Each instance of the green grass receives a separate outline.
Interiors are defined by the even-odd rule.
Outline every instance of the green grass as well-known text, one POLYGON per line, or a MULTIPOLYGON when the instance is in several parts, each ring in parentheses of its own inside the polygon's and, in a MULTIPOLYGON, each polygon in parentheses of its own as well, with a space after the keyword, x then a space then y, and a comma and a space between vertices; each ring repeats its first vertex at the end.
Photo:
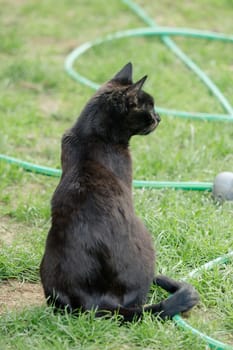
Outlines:
MULTIPOLYGON (((107 5, 105 0, 87 2, 59 1, 55 3, 50 0, 35 2, 31 1, 2 0, 0 19, 3 29, 0 34, 0 152, 25 160, 57 168, 60 168, 60 141, 62 133, 70 127, 93 91, 72 81, 64 72, 63 66, 66 55, 77 45, 114 31, 145 26, 121 1, 110 1, 107 5)), ((232 202, 214 203, 210 193, 187 192, 170 190, 134 190, 134 199, 136 211, 150 230, 157 250, 158 272, 177 278, 183 278, 193 269, 231 250, 233 246, 232 219, 233 209, 232 202)), ((44 306, 27 306, 2 313, 0 319, 0 349, 63 349, 205 349, 205 344, 194 336, 176 327, 173 322, 162 323, 146 315, 143 322, 120 327, 117 317, 112 320, 95 319, 91 313, 77 318, 66 315, 54 315, 51 309, 44 306)), ((157 132, 146 137, 135 137, 131 143, 135 179, 187 181, 212 181, 219 172, 233 169, 233 124, 182 120, 164 116, 157 132)), ((14 279, 39 283, 38 270, 50 221, 50 199, 59 179, 32 174, 0 161, 0 280, 14 279)), ((197 78, 156 38, 121 39, 94 48, 76 62, 75 66, 78 71, 99 84, 110 77, 128 61, 133 61, 135 80, 145 74, 150 75, 145 89, 153 95, 158 106, 200 112, 224 113, 223 109, 197 78)), ((189 323, 217 339, 233 344, 232 261, 226 266, 217 267, 191 280, 201 295, 200 305, 191 314, 189 323)), ((220 2, 215 0, 187 2, 136 0, 159 25, 188 27, 232 33, 232 2, 225 0, 220 2)), ((211 77, 231 103, 233 103, 232 45, 202 40, 176 38, 176 43, 211 77)), ((165 296, 162 292, 153 289, 150 295, 150 301, 156 301, 165 296)))

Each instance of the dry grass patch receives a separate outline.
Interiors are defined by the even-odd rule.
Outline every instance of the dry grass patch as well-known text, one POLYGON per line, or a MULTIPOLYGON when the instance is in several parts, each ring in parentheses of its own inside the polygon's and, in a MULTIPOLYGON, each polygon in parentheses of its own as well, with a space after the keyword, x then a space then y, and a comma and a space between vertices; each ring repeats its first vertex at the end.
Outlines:
POLYGON ((4 244, 4 245, 8 245, 8 246, 12 244, 17 234, 25 233, 29 231, 29 228, 22 224, 14 222, 7 216, 5 216, 0 218, 0 246, 4 244))

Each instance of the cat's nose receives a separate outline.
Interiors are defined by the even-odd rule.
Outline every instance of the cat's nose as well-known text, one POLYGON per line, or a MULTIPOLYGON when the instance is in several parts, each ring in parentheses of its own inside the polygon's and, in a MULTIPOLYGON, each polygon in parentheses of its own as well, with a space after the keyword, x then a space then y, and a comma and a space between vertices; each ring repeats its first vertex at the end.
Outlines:
POLYGON ((161 120, 161 118, 159 114, 154 110, 153 113, 153 117, 156 121, 158 124, 161 120))
POLYGON ((160 123, 161 119, 160 115, 156 112, 155 113, 155 117, 158 123, 159 121, 160 123))

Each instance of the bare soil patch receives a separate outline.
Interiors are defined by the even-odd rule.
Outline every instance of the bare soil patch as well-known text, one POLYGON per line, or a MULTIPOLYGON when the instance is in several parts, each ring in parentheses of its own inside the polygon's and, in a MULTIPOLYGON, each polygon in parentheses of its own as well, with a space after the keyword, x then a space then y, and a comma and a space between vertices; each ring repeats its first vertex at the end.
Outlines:
POLYGON ((22 282, 15 280, 9 280, 0 284, 0 314, 8 310, 19 309, 30 306, 38 306, 44 304, 45 300, 41 284, 35 284, 26 282, 22 282))

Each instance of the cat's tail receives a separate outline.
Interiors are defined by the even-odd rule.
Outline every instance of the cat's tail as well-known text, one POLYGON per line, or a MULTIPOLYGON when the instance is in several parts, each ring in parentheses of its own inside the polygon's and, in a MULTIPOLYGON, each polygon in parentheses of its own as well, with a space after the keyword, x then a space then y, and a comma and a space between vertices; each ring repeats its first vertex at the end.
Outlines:
POLYGON ((179 282, 170 278, 166 276, 160 275, 155 278, 153 282, 168 292, 172 294, 171 296, 166 299, 155 305, 151 305, 144 309, 146 311, 150 311, 151 308, 152 313, 157 313, 157 309, 159 309, 159 316, 163 319, 167 318, 171 318, 175 315, 189 310, 193 307, 199 302, 200 298, 198 293, 193 286, 185 282, 179 282))
POLYGON ((107 293, 103 295, 98 299, 92 300, 82 305, 79 299, 75 298, 70 299, 66 294, 58 292, 54 293, 44 293, 47 299, 47 303, 55 306, 55 308, 62 310, 66 309, 68 311, 72 313, 79 314, 80 311, 85 311, 95 309, 95 314, 97 317, 106 316, 111 316, 117 312, 122 318, 122 322, 131 322, 134 320, 138 320, 142 318, 144 312, 149 312, 154 315, 158 316, 162 319, 171 318, 175 315, 189 310, 199 302, 199 296, 196 290, 190 285, 184 282, 179 282, 162 275, 156 277, 153 282, 171 294, 167 299, 163 300, 157 304, 148 305, 144 306, 132 307, 121 305, 117 302, 117 297, 107 293))
POLYGON ((175 315, 189 310, 197 304, 199 300, 199 296, 197 292, 194 287, 184 282, 179 282, 172 279, 168 277, 162 275, 156 277, 153 282, 168 292, 173 294, 171 296, 157 304, 148 305, 144 307, 139 307, 131 308, 120 306, 117 307, 108 303, 100 305, 96 314, 98 316, 104 315, 104 311, 100 311, 105 310, 112 314, 117 311, 119 315, 123 316, 123 321, 132 322, 130 321, 141 319, 143 315, 143 312, 149 312, 154 315, 158 316, 162 319, 171 318, 175 315))

